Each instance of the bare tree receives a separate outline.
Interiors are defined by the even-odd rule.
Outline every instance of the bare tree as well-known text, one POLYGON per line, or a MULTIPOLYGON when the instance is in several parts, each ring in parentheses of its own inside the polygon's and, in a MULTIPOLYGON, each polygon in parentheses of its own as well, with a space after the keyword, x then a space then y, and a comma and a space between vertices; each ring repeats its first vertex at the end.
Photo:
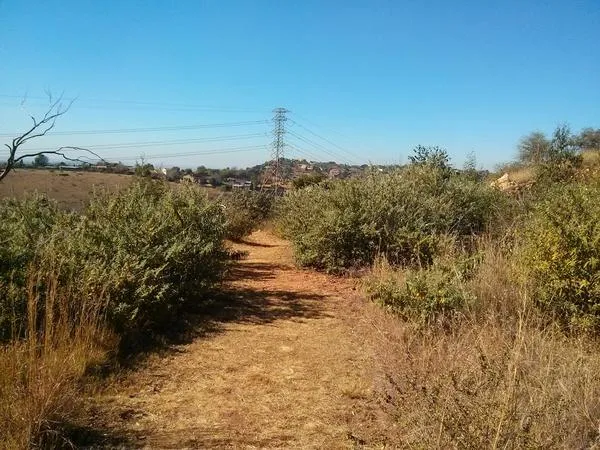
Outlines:
POLYGON ((91 150, 79 147, 71 146, 62 146, 53 150, 46 150, 22 153, 19 152, 20 147, 33 139, 44 136, 54 128, 57 119, 67 113, 72 105, 74 100, 72 100, 65 106, 62 101, 62 95, 55 100, 53 100, 52 94, 48 94, 49 100, 49 106, 44 116, 40 119, 30 115, 33 124, 27 131, 14 138, 10 144, 5 144, 9 151, 9 155, 4 167, 0 169, 0 182, 23 160, 29 158, 34 158, 41 155, 57 155, 68 161, 83 163, 90 163, 80 157, 75 157, 69 156, 69 153, 74 151, 85 152, 93 156, 102 161, 104 160, 91 150))
POLYGON ((579 144, 583 149, 590 150, 600 150, 600 128, 595 129, 593 128, 584 128, 578 137, 579 144))
POLYGON ((550 150, 551 142, 543 132, 535 131, 526 136, 521 139, 518 145, 518 157, 521 162, 528 163, 538 164, 548 159, 550 150))

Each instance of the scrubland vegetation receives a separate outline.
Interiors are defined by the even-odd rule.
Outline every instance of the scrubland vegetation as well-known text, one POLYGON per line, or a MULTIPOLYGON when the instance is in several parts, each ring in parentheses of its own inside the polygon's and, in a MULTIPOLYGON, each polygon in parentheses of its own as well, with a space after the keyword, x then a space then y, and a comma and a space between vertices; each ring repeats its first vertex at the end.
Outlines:
POLYGON ((43 196, 24 200, 5 200, 0 203, 0 233, 2 240, 0 247, 0 336, 2 341, 0 388, 0 426, 7 447, 21 448, 54 440, 53 425, 69 419, 69 406, 73 406, 73 383, 89 367, 105 358, 109 353, 134 351, 141 340, 160 333, 181 314, 187 304, 202 301, 202 295, 222 279, 230 259, 223 240, 228 229, 220 203, 211 201, 197 188, 172 189, 160 183, 141 181, 118 193, 96 192, 82 213, 64 212, 43 196))
POLYGON ((272 194, 267 192, 243 190, 238 190, 226 195, 222 198, 226 224, 226 237, 231 240, 238 241, 249 234, 271 217, 274 204, 274 198, 272 194))
POLYGON ((0 384, 0 428, 8 448, 55 444, 62 438, 57 431, 77 411, 77 380, 90 368, 118 352, 134 352, 144 337, 158 335, 223 279, 230 261, 225 239, 240 240, 268 218, 292 244, 298 264, 340 275, 357 275, 364 293, 387 312, 381 339, 377 341, 380 405, 398 425, 389 430, 389 440, 399 447, 472 448, 586 448, 600 445, 600 269, 600 186, 591 154, 598 151, 561 128, 546 142, 536 135, 522 142, 520 171, 526 168, 534 178, 534 185, 506 194, 471 170, 455 171, 443 149, 418 147, 408 166, 383 173, 375 170, 350 180, 304 179, 274 204, 272 195, 244 190, 211 201, 195 186, 176 188, 143 179, 116 193, 97 191, 81 213, 65 212, 45 197, 0 201, 0 384))
POLYGON ((314 185, 288 194, 279 206, 278 227, 292 241, 298 264, 336 273, 369 272, 360 279, 366 294, 390 313, 384 336, 377 344, 382 381, 380 386, 381 404, 397 422, 390 434, 397 445, 424 448, 586 448, 600 445, 600 364, 598 340, 600 313, 600 233, 599 218, 600 190, 594 167, 584 168, 580 145, 565 127, 559 127, 547 146, 543 157, 528 166, 534 177, 534 186, 510 194, 498 191, 465 171, 454 171, 442 149, 419 147, 409 166, 388 174, 372 174, 360 179, 314 185))

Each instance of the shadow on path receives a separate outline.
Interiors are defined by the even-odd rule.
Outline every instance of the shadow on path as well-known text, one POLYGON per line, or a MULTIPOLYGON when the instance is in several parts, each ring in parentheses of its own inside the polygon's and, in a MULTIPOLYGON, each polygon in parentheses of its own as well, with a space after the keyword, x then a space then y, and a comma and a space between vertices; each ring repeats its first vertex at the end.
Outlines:
POLYGON ((121 341, 121 350, 114 360, 103 366, 93 368, 89 373, 98 376, 111 374, 116 369, 135 370, 147 357, 155 353, 181 353, 187 350, 181 346, 200 338, 206 338, 223 331, 228 324, 241 323, 261 325, 272 324, 281 320, 290 320, 299 321, 329 317, 323 306, 324 296, 310 291, 278 289, 270 287, 266 289, 236 285, 235 282, 250 280, 254 282, 273 280, 283 271, 290 271, 289 267, 275 263, 253 262, 243 262, 235 265, 228 277, 228 280, 219 291, 210 292, 198 298, 188 300, 177 320, 166 324, 159 332, 152 334, 146 333, 130 336, 126 341, 121 341))
POLYGON ((268 248, 272 248, 277 247, 280 245, 268 244, 260 243, 246 240, 243 239, 237 242, 241 243, 240 244, 249 246, 253 247, 268 248))
MULTIPOLYGON (((173 323, 158 336, 140 336, 138 340, 131 343, 132 347, 126 350, 123 357, 105 367, 91 373, 91 375, 100 377, 113 373, 115 368, 123 373, 139 370, 146 358, 153 354, 165 355, 176 353, 185 353, 189 351, 184 345, 199 339, 205 339, 225 331, 230 324, 268 325, 277 326, 277 321, 303 321, 331 317, 324 305, 325 296, 306 290, 298 290, 303 286, 295 285, 295 289, 275 289, 272 282, 262 290, 260 282, 277 278, 278 272, 289 271, 288 267, 278 264, 244 261, 234 267, 222 289, 208 294, 201 298, 190 300, 177 322, 173 323), (247 281, 258 282, 258 287, 240 286, 235 283, 247 281)), ((102 411, 89 410, 87 424, 79 426, 72 425, 68 436, 76 448, 82 447, 101 448, 129 448, 138 444, 143 437, 127 432, 127 436, 120 435, 111 427, 102 428, 102 411)), ((228 443, 214 441, 211 445, 221 446, 228 443)))
POLYGON ((249 280, 256 281, 262 281, 271 280, 277 278, 277 272, 289 269, 285 265, 279 264, 260 262, 244 262, 233 267, 230 272, 228 278, 229 281, 249 280))
POLYGON ((199 338, 206 338, 223 331, 227 324, 236 323, 263 325, 273 324, 282 320, 292 320, 299 321, 330 317, 323 307, 324 296, 317 294, 273 289, 259 290, 242 287, 231 287, 215 293, 204 299, 186 314, 186 319, 180 323, 175 332, 167 333, 164 350, 179 351, 175 346, 187 344, 199 338))

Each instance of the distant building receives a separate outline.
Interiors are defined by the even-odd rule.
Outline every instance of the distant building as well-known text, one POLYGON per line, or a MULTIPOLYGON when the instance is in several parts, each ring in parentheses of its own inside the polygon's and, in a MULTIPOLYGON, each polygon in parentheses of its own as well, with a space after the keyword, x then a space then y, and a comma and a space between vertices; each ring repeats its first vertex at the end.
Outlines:
POLYGON ((241 180, 234 180, 231 184, 232 189, 239 190, 250 190, 252 187, 252 183, 251 181, 241 180))

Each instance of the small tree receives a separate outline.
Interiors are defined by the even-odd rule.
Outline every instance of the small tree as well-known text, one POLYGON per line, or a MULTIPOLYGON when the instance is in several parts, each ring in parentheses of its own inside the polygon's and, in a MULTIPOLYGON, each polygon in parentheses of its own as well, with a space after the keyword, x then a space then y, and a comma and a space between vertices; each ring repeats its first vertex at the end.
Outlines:
POLYGON ((571 133, 570 128, 566 125, 560 125, 555 129, 552 139, 549 144, 546 158, 538 168, 537 180, 543 182, 559 182, 571 180, 581 166, 583 160, 580 151, 577 138, 571 133))
POLYGON ((154 170, 154 166, 152 164, 146 163, 142 160, 141 164, 136 162, 135 169, 135 175, 141 177, 151 177, 154 170))
POLYGON ((410 163, 414 165, 422 165, 445 170, 450 170, 450 163, 449 156, 446 150, 438 146, 426 146, 418 145, 413 151, 413 155, 409 157, 410 163))
POLYGON ((98 155, 90 150, 78 147, 70 146, 63 146, 53 150, 26 152, 21 153, 20 148, 29 141, 44 136, 54 128, 57 119, 65 114, 70 108, 73 102, 73 100, 65 106, 62 101, 62 96, 55 100, 53 100, 52 94, 48 94, 49 100, 49 106, 45 114, 39 119, 31 115, 32 125, 28 130, 13 139, 10 144, 5 144, 9 151, 9 155, 4 165, 0 170, 0 181, 4 179, 15 167, 22 167, 25 159, 36 158, 43 156, 47 159, 47 155, 57 155, 68 161, 83 163, 90 163, 79 158, 70 157, 66 152, 73 151, 81 151, 86 152, 102 160, 98 155))
POLYGON ((568 159, 577 155, 580 149, 576 137, 572 134, 568 125, 558 125, 554 132, 552 140, 549 147, 549 159, 552 161, 568 159))
POLYGON ((600 150, 600 129, 588 128, 584 128, 581 132, 577 138, 578 143, 581 148, 587 150, 600 150))
POLYGON ((181 177, 182 176, 180 167, 175 166, 170 168, 168 168, 166 173, 166 177, 168 181, 178 181, 181 177))
POLYGON ((292 183, 294 189, 301 189, 313 185, 317 184, 321 182, 326 179, 325 173, 317 172, 313 172, 315 173, 300 176, 300 177, 293 180, 292 183))
POLYGON ((38 154, 34 159, 34 166, 39 167, 44 167, 48 165, 49 163, 49 159, 47 155, 43 154, 38 154))
POLYGON ((474 152, 470 152, 467 157, 463 166, 463 171, 464 175, 473 180, 480 180, 480 175, 477 169, 477 161, 476 156, 474 152))
POLYGON ((543 132, 535 131, 524 137, 520 141, 518 145, 518 157, 520 161, 524 163, 538 164, 548 160, 551 141, 549 141, 543 132))

